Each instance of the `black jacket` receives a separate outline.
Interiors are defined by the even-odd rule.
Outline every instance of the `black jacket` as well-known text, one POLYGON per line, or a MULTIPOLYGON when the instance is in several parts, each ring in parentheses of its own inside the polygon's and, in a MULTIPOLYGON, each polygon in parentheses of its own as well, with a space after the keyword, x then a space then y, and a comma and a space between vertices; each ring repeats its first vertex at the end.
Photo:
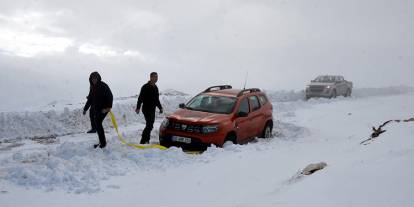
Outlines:
POLYGON ((137 109, 141 109, 141 105, 143 105, 143 110, 155 110, 156 107, 158 107, 161 111, 162 107, 159 98, 159 91, 157 86, 155 84, 154 86, 150 84, 150 81, 142 86, 138 99, 137 104, 137 109))
POLYGON ((102 81, 100 76, 97 72, 93 72, 95 73, 92 73, 89 79, 90 83, 90 89, 89 93, 87 97, 87 101, 84 107, 84 111, 88 110, 89 108, 90 107, 100 111, 100 110, 108 108, 112 108, 113 100, 113 96, 111 91, 108 85, 102 81), (92 85, 92 79, 94 76, 98 78, 98 81, 96 85, 92 85))

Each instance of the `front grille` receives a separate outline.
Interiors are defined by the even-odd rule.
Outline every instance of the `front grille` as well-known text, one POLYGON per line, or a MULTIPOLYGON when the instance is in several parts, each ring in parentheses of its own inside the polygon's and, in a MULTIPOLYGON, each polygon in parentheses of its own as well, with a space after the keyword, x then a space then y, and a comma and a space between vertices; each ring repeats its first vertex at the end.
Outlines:
POLYGON ((310 86, 310 88, 309 88, 311 92, 323 92, 325 88, 325 86, 310 86))
POLYGON ((192 125, 186 124, 175 122, 170 121, 169 126, 168 124, 168 129, 172 129, 178 131, 194 133, 203 133, 203 127, 200 125, 192 125))

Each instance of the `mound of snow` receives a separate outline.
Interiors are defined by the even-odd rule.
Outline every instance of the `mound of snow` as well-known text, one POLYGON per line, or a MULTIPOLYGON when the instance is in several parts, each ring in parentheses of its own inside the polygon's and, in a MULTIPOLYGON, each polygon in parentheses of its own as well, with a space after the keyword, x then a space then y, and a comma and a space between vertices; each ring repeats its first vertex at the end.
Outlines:
POLYGON ((42 188, 48 190, 53 190, 57 188, 71 192, 82 193, 94 193, 101 189, 100 182, 114 176, 121 176, 126 175, 131 171, 148 171, 181 166, 200 158, 188 155, 174 148, 164 151, 155 149, 145 150, 136 150, 122 145, 114 139, 110 145, 105 150, 93 150, 91 142, 84 142, 80 143, 66 142, 56 147, 43 150, 25 151, 14 153, 8 158, 1 160, 1 166, 12 166, 5 169, 6 173, 5 179, 10 182, 23 186, 29 187, 42 188))
MULTIPOLYGON (((59 136, 84 132, 90 129, 89 115, 82 116, 83 104, 75 105, 77 106, 51 109, 47 111, 8 112, 0 112, 0 140, 21 139, 37 137, 59 136)), ((136 102, 138 100, 132 98, 125 100, 118 100, 114 101, 113 110, 119 125, 125 126, 139 122, 144 122, 143 116, 135 114, 136 102)), ((161 95, 160 98, 166 114, 171 113, 177 109, 179 104, 189 101, 187 96, 169 96, 161 95)), ((104 127, 106 128, 112 126, 112 125, 108 116, 104 122, 104 127)), ((156 114, 160 118, 165 117, 162 115, 156 114)))
POLYGON ((172 89, 167 89, 162 91, 161 90, 160 95, 169 96, 187 96, 189 95, 183 92, 172 89))
MULTIPOLYGON (((414 92, 414 87, 402 86, 394 86, 394 87, 372 88, 354 88, 352 93, 352 97, 361 98, 367 97, 378 96, 397 95, 407 93, 414 92)), ((290 102, 302 100, 305 100, 305 93, 303 90, 299 91, 293 91, 295 90, 287 91, 283 90, 279 91, 275 91, 270 90, 266 91, 265 91, 267 95, 272 102, 290 102)))
POLYGON ((395 87, 377 88, 358 88, 353 90, 352 96, 355 97, 359 98, 362 97, 381 96, 392 95, 397 95, 407 93, 414 92, 414 87, 400 86, 393 86, 395 87))

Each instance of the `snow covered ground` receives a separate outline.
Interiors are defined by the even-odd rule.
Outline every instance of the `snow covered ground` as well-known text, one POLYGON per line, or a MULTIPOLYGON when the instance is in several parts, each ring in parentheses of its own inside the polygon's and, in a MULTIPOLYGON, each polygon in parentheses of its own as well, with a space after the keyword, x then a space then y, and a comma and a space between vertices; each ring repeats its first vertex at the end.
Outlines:
MULTIPOLYGON (((104 150, 93 150, 91 146, 97 141, 96 135, 79 133, 88 129, 88 119, 80 114, 80 104, 71 106, 61 111, 55 109, 24 112, 3 112, 0 117, 1 128, 0 135, 0 206, 113 206, 117 205, 132 206, 325 206, 414 206, 414 199, 411 195, 414 190, 414 167, 410 165, 414 160, 414 122, 392 123, 385 127, 386 131, 369 145, 360 145, 361 141, 369 137, 373 126, 377 126, 390 119, 405 119, 414 117, 414 93, 409 89, 408 88, 362 89, 354 91, 354 97, 350 98, 304 100, 300 92, 268 92, 275 107, 274 115, 277 120, 275 138, 267 140, 260 139, 246 145, 227 145, 223 148, 210 148, 202 155, 189 155, 176 148, 161 151, 156 149, 136 150, 120 144, 112 128, 107 127, 108 148, 104 150), (326 168, 308 176, 301 176, 297 173, 309 164, 323 161, 329 164, 326 168)), ((132 114, 134 99, 118 100, 113 110, 120 122, 122 134, 130 141, 137 142, 144 125, 141 117, 132 114)), ((163 96, 163 102, 167 107, 167 113, 172 112, 180 102, 184 102, 190 97, 181 94, 163 96)), ((161 114, 157 119, 152 141, 157 141, 157 129, 162 119, 161 114)))

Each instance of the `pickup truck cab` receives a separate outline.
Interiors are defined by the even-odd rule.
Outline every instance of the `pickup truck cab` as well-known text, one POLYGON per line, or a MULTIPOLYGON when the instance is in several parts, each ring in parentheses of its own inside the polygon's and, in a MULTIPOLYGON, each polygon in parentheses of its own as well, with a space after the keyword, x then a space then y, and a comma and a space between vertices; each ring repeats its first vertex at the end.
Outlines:
POLYGON ((309 99, 313 97, 318 97, 335 98, 339 95, 343 95, 345 97, 349 97, 352 93, 353 83, 349 81, 346 81, 343 76, 323 75, 325 76, 319 76, 313 80, 312 80, 310 84, 308 84, 305 91, 306 95, 306 99, 309 99))

